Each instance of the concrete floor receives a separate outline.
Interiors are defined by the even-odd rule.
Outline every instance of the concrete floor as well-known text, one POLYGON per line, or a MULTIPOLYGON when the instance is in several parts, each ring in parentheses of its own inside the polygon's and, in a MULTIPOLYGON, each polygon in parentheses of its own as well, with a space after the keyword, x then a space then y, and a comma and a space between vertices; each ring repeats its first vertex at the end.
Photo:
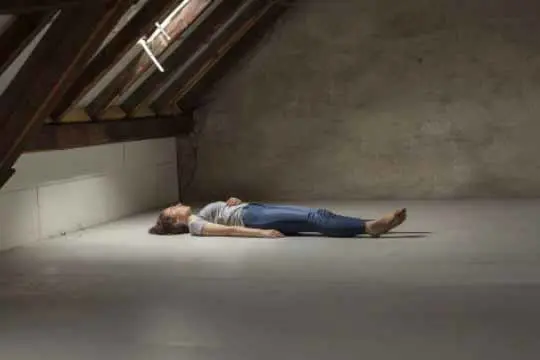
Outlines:
MULTIPOLYGON (((316 237, 277 239, 192 238, 188 236, 154 237, 144 234, 155 215, 144 215, 2 254, 0 258, 0 359, 145 359, 217 359, 292 359, 430 359, 537 359, 540 352, 540 201, 409 202, 410 220, 400 231, 381 239, 325 239, 316 237)), ((395 208, 396 203, 325 204, 330 208, 371 217, 395 208)))

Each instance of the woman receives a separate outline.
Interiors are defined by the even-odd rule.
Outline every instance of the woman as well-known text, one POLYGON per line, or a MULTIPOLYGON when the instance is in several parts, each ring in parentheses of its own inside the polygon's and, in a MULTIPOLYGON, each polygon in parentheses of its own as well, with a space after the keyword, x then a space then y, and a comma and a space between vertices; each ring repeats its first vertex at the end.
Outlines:
POLYGON ((372 221, 366 221, 359 219, 335 214, 325 209, 313 209, 307 207, 245 203, 236 198, 231 198, 226 202, 214 202, 204 207, 197 215, 193 215, 190 207, 181 204, 170 207, 161 212, 155 226, 150 229, 149 233, 161 235, 189 233, 198 236, 231 236, 254 237, 267 237, 274 238, 305 233, 315 233, 331 237, 353 237, 363 234, 367 234, 376 237, 388 232, 406 221, 407 213, 406 209, 398 210, 378 220, 372 221))

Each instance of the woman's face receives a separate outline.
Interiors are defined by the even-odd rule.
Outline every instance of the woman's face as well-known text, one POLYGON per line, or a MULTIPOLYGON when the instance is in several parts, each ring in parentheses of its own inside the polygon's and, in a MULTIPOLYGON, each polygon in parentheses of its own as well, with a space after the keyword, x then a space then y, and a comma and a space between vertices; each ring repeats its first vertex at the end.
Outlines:
POLYGON ((177 223, 187 224, 190 216, 191 216, 192 212, 190 207, 180 204, 176 205, 168 208, 164 210, 165 215, 174 218, 177 223))

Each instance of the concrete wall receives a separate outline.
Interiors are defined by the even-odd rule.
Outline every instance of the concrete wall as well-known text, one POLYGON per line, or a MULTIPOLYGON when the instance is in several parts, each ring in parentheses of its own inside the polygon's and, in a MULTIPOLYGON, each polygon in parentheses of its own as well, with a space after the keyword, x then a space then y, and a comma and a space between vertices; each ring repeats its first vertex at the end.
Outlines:
POLYGON ((4 250, 68 232, 78 230, 167 204, 178 200, 178 190, 175 139, 161 139, 100 146, 70 150, 24 154, 15 165, 17 172, 0 192, 0 249, 4 250))
POLYGON ((198 199, 222 198, 228 194, 263 200, 271 199, 432 198, 540 196, 540 118, 540 2, 532 0, 356 0, 336 1, 302 0, 297 3, 253 57, 211 95, 217 99, 199 114, 206 123, 200 142, 200 158, 195 186, 190 191, 192 197, 198 199))

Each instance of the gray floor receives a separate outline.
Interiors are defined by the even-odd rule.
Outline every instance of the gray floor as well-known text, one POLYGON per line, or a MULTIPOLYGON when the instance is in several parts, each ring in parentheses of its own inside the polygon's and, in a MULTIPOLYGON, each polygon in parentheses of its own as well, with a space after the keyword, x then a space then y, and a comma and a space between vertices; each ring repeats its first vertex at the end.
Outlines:
MULTIPOLYGON (((240 239, 173 237, 151 237, 144 233, 154 215, 141 216, 0 255, 0 359, 187 359, 192 360, 205 359, 310 359, 538 359, 540 352, 540 201, 516 201, 498 202, 478 201, 474 202, 409 202, 410 220, 400 231, 381 239, 323 239, 318 237, 279 239, 240 239)), ((395 208, 396 203, 325 204, 348 214, 360 214, 371 217, 395 208)))

